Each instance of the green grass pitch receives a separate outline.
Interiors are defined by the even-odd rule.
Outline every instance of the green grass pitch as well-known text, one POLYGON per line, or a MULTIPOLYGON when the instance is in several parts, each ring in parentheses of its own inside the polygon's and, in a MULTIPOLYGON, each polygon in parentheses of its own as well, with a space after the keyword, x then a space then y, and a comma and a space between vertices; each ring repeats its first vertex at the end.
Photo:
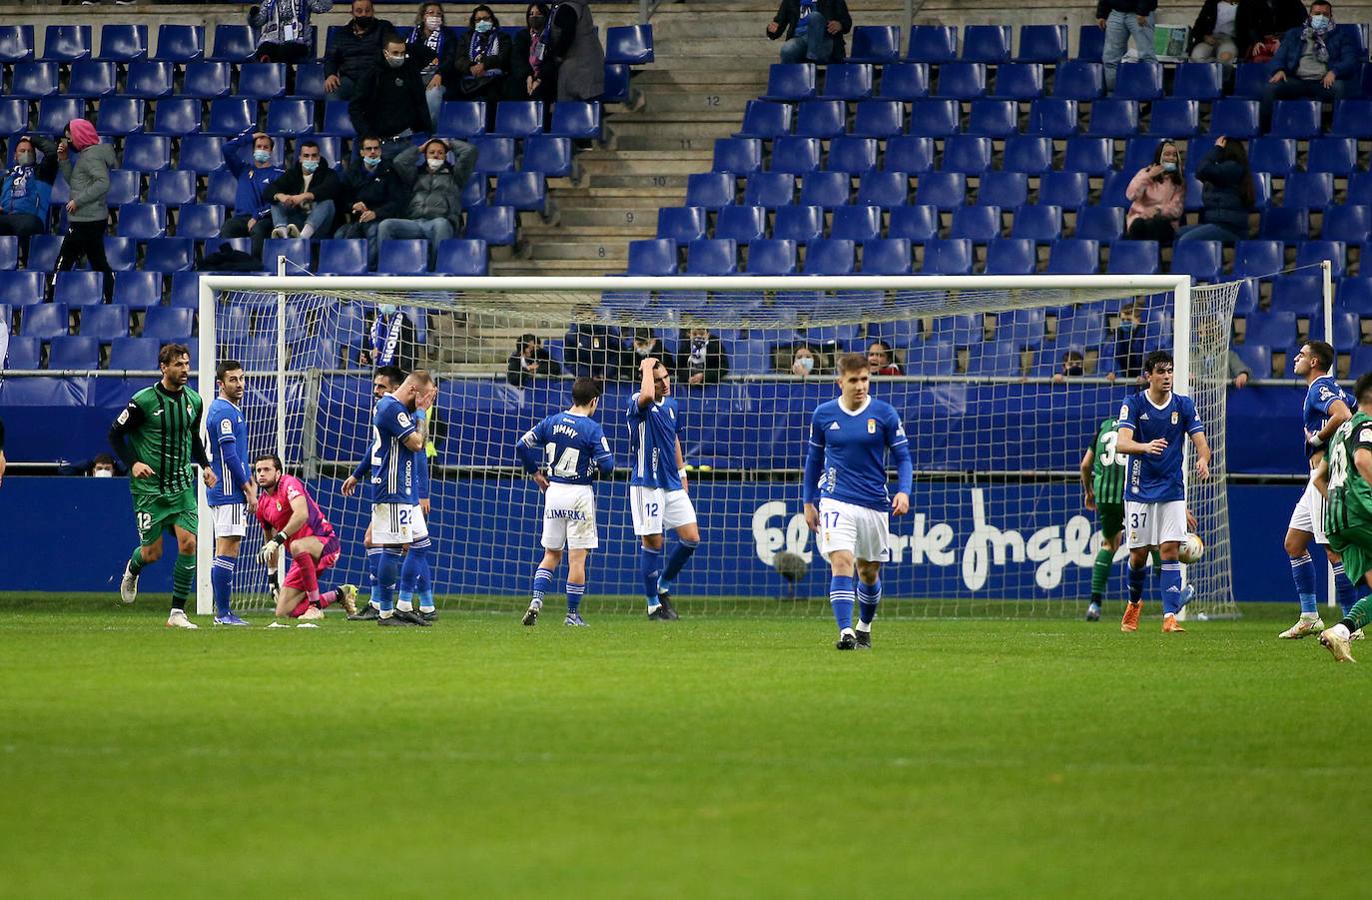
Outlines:
POLYGON ((1366 707, 1372 665, 1336 666, 1318 643, 1275 640, 1291 609, 1250 610, 1242 621, 1192 624, 1187 635, 1162 636, 1155 608, 1135 636, 1110 621, 879 621, 872 653, 836 653, 829 618, 687 618, 668 624, 586 610, 592 629, 563 629, 554 603, 534 630, 505 615, 446 614, 432 630, 388 630, 331 617, 318 630, 226 630, 168 631, 161 603, 0 599, 0 895, 12 897, 769 897, 773 896, 1254 897, 1356 894, 1363 874, 1354 846, 1369 822, 1366 787, 1357 776, 1372 738, 1366 707))

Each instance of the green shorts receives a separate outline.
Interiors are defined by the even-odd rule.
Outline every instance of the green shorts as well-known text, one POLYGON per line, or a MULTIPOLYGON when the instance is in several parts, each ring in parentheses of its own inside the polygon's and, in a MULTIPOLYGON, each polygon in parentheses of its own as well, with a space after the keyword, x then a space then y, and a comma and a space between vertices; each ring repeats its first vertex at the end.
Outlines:
POLYGON ((140 545, 146 546, 157 541, 165 531, 174 527, 179 527, 193 534, 198 530, 198 501, 196 488, 192 486, 177 494, 134 495, 135 524, 140 536, 140 545))
POLYGON ((1372 525, 1361 525, 1328 534, 1329 547, 1341 556, 1346 575, 1353 584, 1357 585, 1365 574, 1372 570, 1372 525))
POLYGON ((1123 531, 1124 517, 1124 504, 1104 503, 1097 503, 1097 518, 1102 534, 1108 539, 1112 539, 1123 531))

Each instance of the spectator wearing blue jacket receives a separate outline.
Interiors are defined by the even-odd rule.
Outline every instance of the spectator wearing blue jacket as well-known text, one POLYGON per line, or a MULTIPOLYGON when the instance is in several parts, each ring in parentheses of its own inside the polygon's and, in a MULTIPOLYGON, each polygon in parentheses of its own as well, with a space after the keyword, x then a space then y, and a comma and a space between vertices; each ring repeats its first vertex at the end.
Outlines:
POLYGON ((27 264, 29 237, 48 232, 48 217, 51 194, 58 169, 57 145, 48 137, 24 135, 15 146, 14 163, 4 176, 3 186, 0 190, 0 235, 14 235, 19 237, 21 262, 27 264), (36 158, 39 151, 43 154, 41 162, 36 158))
POLYGON ((274 143, 273 138, 265 133, 246 131, 223 145, 223 155, 227 168, 237 179, 234 215, 226 219, 221 230, 221 238, 250 237, 253 255, 260 258, 264 242, 272 231, 271 200, 267 190, 270 184, 286 173, 272 162, 274 143), (252 149, 252 165, 245 162, 240 154, 251 139, 252 149))
POLYGON ((1318 0, 1310 6, 1310 16, 1304 24, 1287 31, 1269 65, 1270 79, 1264 90, 1261 113, 1264 130, 1269 126, 1272 102, 1283 99, 1312 99, 1332 103, 1353 95, 1358 91, 1354 81, 1361 72, 1358 48, 1352 36, 1345 32, 1336 30, 1331 3, 1318 0))

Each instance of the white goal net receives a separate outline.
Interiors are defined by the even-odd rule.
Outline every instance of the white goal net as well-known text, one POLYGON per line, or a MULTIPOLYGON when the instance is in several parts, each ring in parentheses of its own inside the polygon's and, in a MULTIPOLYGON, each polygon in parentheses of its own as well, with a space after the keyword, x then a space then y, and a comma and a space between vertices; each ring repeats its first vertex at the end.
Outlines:
MULTIPOLYGON (((644 602, 628 502, 626 409, 637 386, 637 349, 650 337, 670 355, 691 493, 702 533, 701 547, 674 584, 679 609, 696 614, 827 614, 828 571, 802 518, 801 479, 811 412, 836 394, 834 363, 841 353, 880 351, 893 374, 875 375, 871 392, 899 410, 910 439, 916 477, 910 515, 892 519, 892 559, 883 570, 884 616, 1079 615, 1085 609, 1099 536, 1095 517, 1083 507, 1078 466, 1099 425, 1137 385, 1144 352, 1176 347, 1177 390, 1196 399, 1214 454, 1209 482, 1196 483, 1188 459, 1189 503, 1207 550, 1187 576, 1198 589, 1190 614, 1233 615, 1225 480, 1224 423, 1229 329, 1237 286, 1196 287, 1172 276, 753 278, 338 278, 210 276, 201 280, 200 390, 212 397, 215 362, 237 358, 249 373, 245 407, 251 453, 276 452, 306 484, 343 541, 343 556, 320 586, 352 581, 370 595, 362 539, 371 514, 365 497, 344 498, 338 489, 370 444, 373 369, 359 361, 378 310, 400 307, 416 329, 417 365, 431 370, 441 388, 432 429, 430 502, 434 591, 442 610, 490 610, 516 615, 527 605, 540 550, 541 494, 515 461, 515 441, 543 417, 569 407, 573 374, 594 374, 605 381, 598 415, 621 468, 596 486, 600 547, 591 554, 583 614, 642 610, 644 602), (533 335, 552 362, 526 373, 518 348, 533 335), (809 356, 813 370, 792 367, 809 356)), ((248 534, 234 583, 236 608, 269 609, 265 571, 253 560, 261 533, 248 534)), ((210 518, 202 514, 200 605, 209 609, 210 518)), ((1125 591, 1120 552, 1105 597, 1118 605, 1125 591)))

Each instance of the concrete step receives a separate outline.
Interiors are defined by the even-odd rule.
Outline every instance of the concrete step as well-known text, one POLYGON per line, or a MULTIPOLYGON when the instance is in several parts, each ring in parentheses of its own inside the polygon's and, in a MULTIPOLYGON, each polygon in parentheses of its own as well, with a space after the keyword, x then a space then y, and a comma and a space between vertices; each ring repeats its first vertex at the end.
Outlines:
POLYGON ((715 88, 726 86, 735 90, 746 90, 758 85, 765 87, 768 72, 760 67, 735 68, 722 66, 711 69, 689 69, 677 66, 673 63, 670 67, 648 68, 634 78, 634 84, 650 95, 665 90, 694 90, 703 85, 715 88))
POLYGON ((524 258, 524 262, 539 260, 598 260, 608 266, 614 262, 627 260, 627 241, 621 240, 594 241, 564 241, 545 239, 529 241, 527 249, 528 256, 524 258))
POLYGON ((654 147, 664 149, 676 147, 686 147, 698 149, 712 148, 714 138, 732 135, 742 126, 742 115, 738 114, 725 119, 715 119, 704 121, 684 115, 670 119, 659 117, 617 122, 613 127, 617 147, 627 149, 644 147, 643 142, 623 143, 625 138, 650 137, 657 141, 654 147), (682 140, 689 141, 688 145, 680 144, 682 140))
POLYGON ((625 271, 624 263, 613 261, 608 263, 601 260, 573 260, 547 260, 543 261, 527 260, 493 263, 491 267, 491 274, 501 276, 600 276, 621 273, 625 271))
POLYGON ((608 202, 613 198, 602 198, 592 194, 571 198, 559 198, 562 205, 562 227, 611 230, 647 225, 655 227, 659 205, 646 203, 608 202))
MULTIPOLYGON (((701 130, 692 136, 667 139, 648 133, 637 133, 618 136, 616 140, 617 148, 623 150, 659 149, 665 145, 678 147, 683 151, 696 151, 705 150, 711 154, 715 138, 730 136, 739 126, 734 125, 725 130, 714 132, 701 130)), ((694 171, 706 171, 711 167, 708 160, 694 171)))
POLYGON ((656 228, 656 216, 644 216, 634 224, 626 224, 595 226, 572 226, 526 225, 520 231, 535 247, 541 240, 570 240, 575 239, 589 244, 608 241, 651 238, 655 236, 656 228))
POLYGON ((748 101, 756 99, 759 95, 758 91, 714 90, 703 89, 668 93, 645 91, 646 100, 643 115, 655 118, 665 113, 716 113, 731 112, 740 117, 748 101))
POLYGON ((585 176, 589 178, 591 186, 599 185, 605 177, 613 175, 656 175, 688 174, 708 169, 711 163, 710 151, 683 151, 692 155, 681 158, 660 158, 608 157, 601 159, 587 159, 583 157, 581 161, 585 176))

